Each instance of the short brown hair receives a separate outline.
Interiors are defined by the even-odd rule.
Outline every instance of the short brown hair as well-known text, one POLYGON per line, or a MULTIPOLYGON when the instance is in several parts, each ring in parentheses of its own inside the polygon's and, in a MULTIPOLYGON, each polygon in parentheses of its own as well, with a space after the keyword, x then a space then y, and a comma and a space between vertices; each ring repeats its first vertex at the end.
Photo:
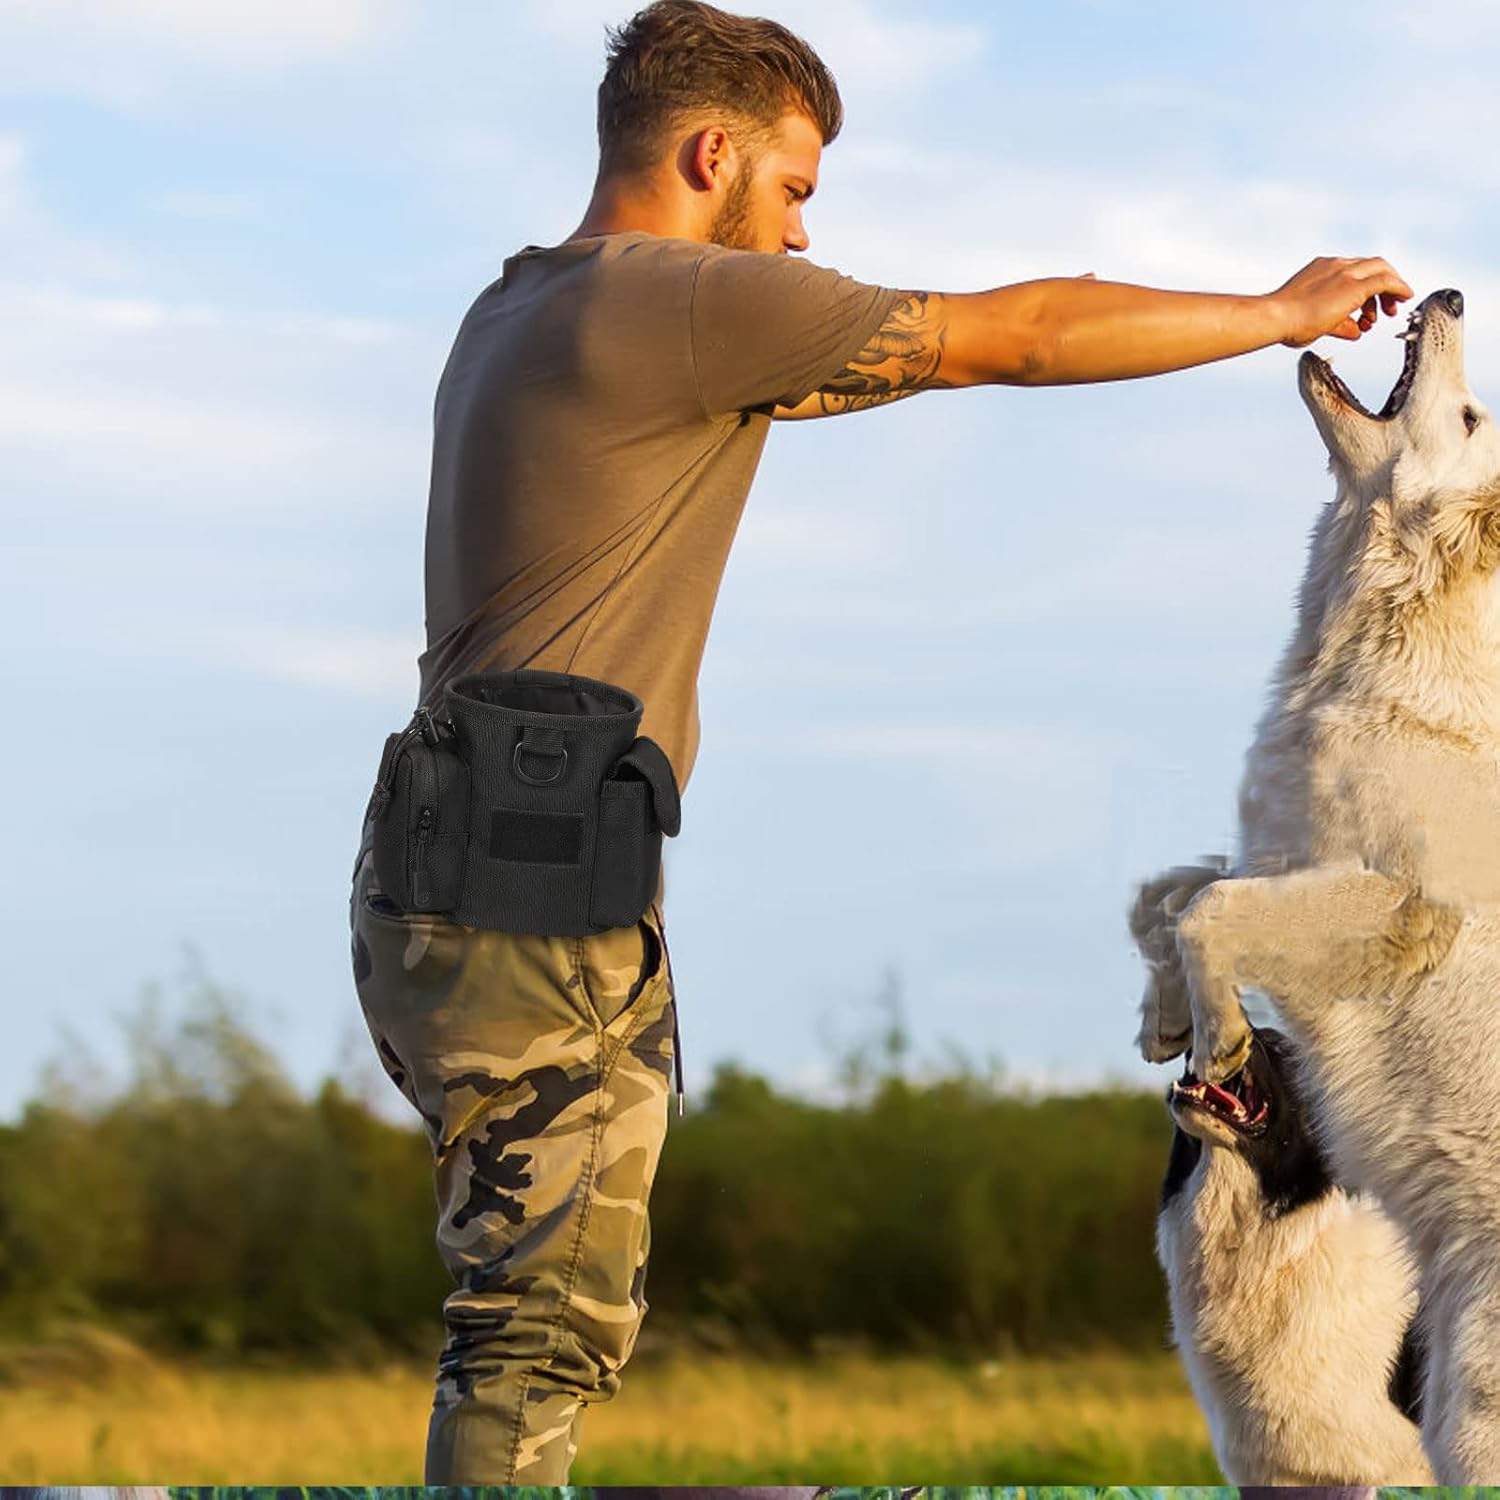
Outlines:
POLYGON ((800 110, 817 124, 826 145, 834 140, 842 124, 842 104, 833 76, 810 46, 776 21, 727 13, 699 0, 656 0, 619 28, 608 28, 608 63, 598 91, 597 122, 601 173, 640 170, 650 165, 664 148, 671 128, 702 108, 723 108, 744 121, 750 136, 764 139, 789 108, 800 110))

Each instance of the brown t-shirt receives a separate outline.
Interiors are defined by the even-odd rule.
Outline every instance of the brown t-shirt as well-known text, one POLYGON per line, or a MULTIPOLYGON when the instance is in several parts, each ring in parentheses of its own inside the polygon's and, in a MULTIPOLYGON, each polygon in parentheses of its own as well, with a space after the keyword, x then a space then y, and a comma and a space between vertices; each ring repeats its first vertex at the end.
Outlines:
POLYGON ((793 405, 841 371, 886 318, 899 294, 787 255, 744 251, 632 231, 591 237, 516 253, 466 314, 438 386, 425 564, 427 648, 419 658, 421 703, 438 707, 444 683, 463 672, 531 668, 576 673, 624 686, 644 701, 641 732, 660 743, 685 789, 698 747, 697 676, 726 559, 777 403, 793 405))

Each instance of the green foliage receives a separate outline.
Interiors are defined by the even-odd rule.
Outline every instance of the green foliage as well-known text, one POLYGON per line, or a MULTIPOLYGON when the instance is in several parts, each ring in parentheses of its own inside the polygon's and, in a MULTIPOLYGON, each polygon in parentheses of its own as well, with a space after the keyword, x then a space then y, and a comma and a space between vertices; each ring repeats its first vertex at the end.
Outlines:
POLYGON ((29 1104, 18 1124, 0 1129, 0 1316, 12 1332, 29 1332, 62 1313, 92 1314, 145 1334, 165 1346, 225 1353, 430 1346, 432 1317, 449 1284, 432 1246, 433 1193, 426 1140, 380 1119, 329 1081, 312 1101, 298 1097, 268 1050, 248 1033, 225 994, 205 984, 196 990, 176 1025, 165 1024, 152 994, 128 1023, 132 1060, 131 1081, 111 1098, 89 1105, 51 1076, 51 1098, 29 1104))
MULTIPOLYGON (((1027 1097, 960 1058, 918 1074, 892 997, 877 1036, 845 1054, 840 1101, 803 1101, 734 1066, 721 1066, 701 1105, 672 1125, 652 1199, 651 1335, 803 1349, 835 1342, 908 1350, 1045 1352, 1091 1344, 1160 1348, 1166 1308, 1152 1249, 1156 1201, 1168 1144, 1168 1119, 1156 1098, 1118 1090, 1067 1097, 1027 1097)), ((449 1282, 433 1246, 434 1197, 428 1144, 419 1129, 389 1124, 331 1079, 310 1100, 299 1095, 229 995, 199 975, 178 1019, 169 1023, 153 990, 127 1022, 131 1076, 113 1091, 53 1069, 17 1124, 0 1127, 0 1328, 23 1334, 60 1315, 96 1317, 163 1347, 238 1355, 260 1350, 306 1355, 434 1348, 449 1282)))
POLYGON ((659 1314, 805 1347, 825 1337, 867 1340, 886 1347, 1051 1350, 1100 1341, 1159 1348, 1165 1325, 1164 1299, 1152 1249, 1155 1209, 1167 1143, 1164 1111, 1155 1099, 1120 1092, 1034 1100, 1009 1096, 962 1075, 918 1084, 888 1075, 864 1102, 836 1108, 789 1099, 733 1069, 721 1069, 702 1110, 673 1125, 653 1197, 653 1256, 648 1293, 659 1314))

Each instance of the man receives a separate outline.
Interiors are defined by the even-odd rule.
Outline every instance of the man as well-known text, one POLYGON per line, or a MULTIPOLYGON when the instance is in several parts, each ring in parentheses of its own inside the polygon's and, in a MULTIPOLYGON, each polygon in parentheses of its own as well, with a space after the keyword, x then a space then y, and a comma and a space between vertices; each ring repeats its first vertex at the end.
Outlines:
MULTIPOLYGON (((699 743, 695 681, 724 564, 771 421, 848 413, 929 390, 984 384, 1055 384, 1149 375, 1326 334, 1355 339, 1412 292, 1383 259, 1319 259, 1266 296, 1178 294, 1084 278, 1045 279, 979 293, 949 294, 868 285, 787 255, 808 248, 802 208, 817 188, 821 150, 841 128, 835 81, 809 47, 779 25, 684 0, 658 0, 613 34, 598 100, 600 168, 584 220, 562 245, 518 251, 466 314, 438 388, 426 547, 427 648, 420 658, 422 704, 440 709, 443 686, 460 672, 536 668, 576 673, 627 687, 645 702, 640 732, 658 741, 685 789, 699 743)), ((613 1395, 646 1308, 647 1201, 664 1133, 676 1011, 663 933, 662 887, 638 923, 582 939, 499 933, 401 912, 378 889, 362 846, 351 904, 355 977, 371 1035, 390 1075, 424 1119, 433 1145, 439 1202, 438 1248, 455 1277, 427 1449, 427 1482, 563 1483, 576 1449, 581 1404, 613 1395)))

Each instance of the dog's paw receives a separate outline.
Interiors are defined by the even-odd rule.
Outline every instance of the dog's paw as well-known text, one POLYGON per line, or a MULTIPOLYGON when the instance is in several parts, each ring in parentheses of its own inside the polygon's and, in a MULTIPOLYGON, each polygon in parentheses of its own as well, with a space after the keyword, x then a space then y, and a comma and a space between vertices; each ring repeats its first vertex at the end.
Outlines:
POLYGON ((1227 876, 1227 860, 1216 856, 1204 856, 1204 863, 1174 867, 1140 885, 1128 916, 1129 929, 1145 959, 1149 961, 1176 956, 1175 929, 1180 914, 1204 887, 1227 876))
POLYGON ((1164 1035, 1161 1030, 1160 1008, 1148 984, 1148 992, 1142 1003, 1142 1023, 1135 1040, 1138 1051, 1145 1061, 1155 1063, 1170 1061, 1187 1051, 1192 1042, 1192 1031, 1190 1026, 1175 1035, 1164 1035))
POLYGON ((1237 1011, 1234 1021, 1228 1024, 1201 1027, 1196 1035, 1189 1064, 1192 1073, 1203 1082, 1221 1083, 1239 1073, 1249 1060, 1254 1035, 1242 1011, 1237 1011))
POLYGON ((1225 876, 1227 861, 1211 859, 1202 864, 1176 867, 1141 885, 1128 916, 1129 928, 1149 972, 1140 1006, 1142 1021, 1135 1043, 1142 1057, 1149 1062, 1165 1062, 1186 1052, 1192 1041, 1190 994, 1177 943, 1177 920, 1200 890, 1225 876))

